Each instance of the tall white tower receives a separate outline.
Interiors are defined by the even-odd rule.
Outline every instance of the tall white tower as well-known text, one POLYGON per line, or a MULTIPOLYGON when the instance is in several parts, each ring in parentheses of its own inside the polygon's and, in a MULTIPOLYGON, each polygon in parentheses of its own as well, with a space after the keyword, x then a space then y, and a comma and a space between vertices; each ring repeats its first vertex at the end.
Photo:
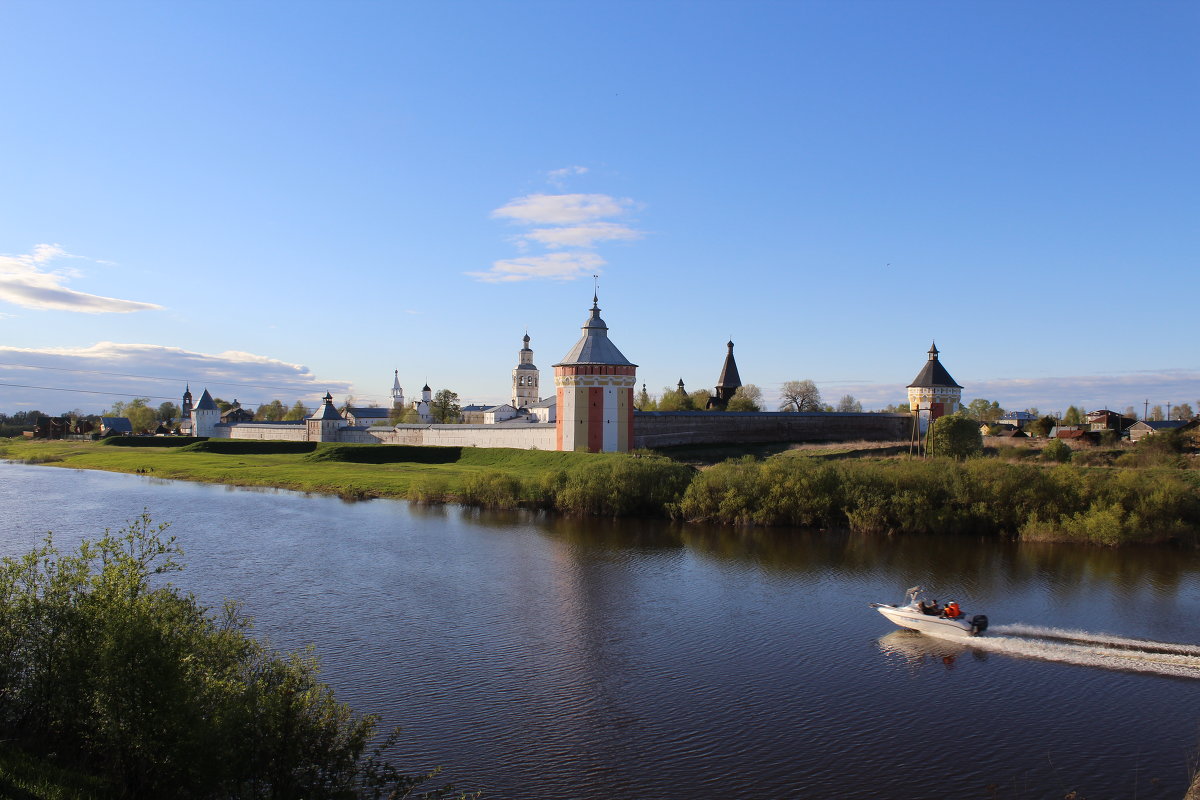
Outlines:
POLYGON ((212 437, 215 431, 215 427, 220 421, 221 411, 206 388, 202 394, 200 399, 192 410, 192 436, 203 437, 212 437))
POLYGON ((398 370, 396 370, 394 376, 394 382, 391 394, 392 394, 393 406, 394 409, 402 409, 404 405, 404 398, 403 391, 398 379, 398 370))
POLYGON ((530 338, 527 332, 523 338, 523 346, 519 353, 519 362, 512 372, 512 404, 515 409, 528 408, 539 401, 539 371, 533 363, 533 352, 529 346, 530 338))

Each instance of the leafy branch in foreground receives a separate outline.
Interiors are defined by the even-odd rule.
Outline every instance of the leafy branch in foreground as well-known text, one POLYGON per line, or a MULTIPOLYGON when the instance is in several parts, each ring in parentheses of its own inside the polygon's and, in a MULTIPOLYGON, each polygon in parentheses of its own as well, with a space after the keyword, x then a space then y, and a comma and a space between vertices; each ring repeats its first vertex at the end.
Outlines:
POLYGON ((452 786, 419 793, 419 787, 437 774, 405 775, 385 758, 398 733, 394 732, 375 745, 378 717, 355 715, 319 678, 319 666, 313 653, 280 655, 251 637, 251 622, 229 601, 216 614, 162 578, 182 569, 178 544, 144 512, 120 531, 81 544, 75 553, 60 553, 49 534, 42 546, 24 556, 0 561, 0 735, 9 747, 93 774, 115 795, 129 797, 358 799, 443 798, 452 796, 452 786))

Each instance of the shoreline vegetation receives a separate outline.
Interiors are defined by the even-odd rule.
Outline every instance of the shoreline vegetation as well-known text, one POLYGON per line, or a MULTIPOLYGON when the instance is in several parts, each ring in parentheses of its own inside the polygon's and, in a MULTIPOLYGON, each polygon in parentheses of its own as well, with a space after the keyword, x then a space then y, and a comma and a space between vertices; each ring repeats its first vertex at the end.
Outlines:
POLYGON ((182 550, 145 512, 124 529, 81 544, 75 552, 58 551, 51 536, 25 556, 0 559, 0 796, 36 800, 159 797, 336 800, 469 797, 449 787, 422 789, 438 773, 405 774, 389 761, 400 733, 380 734, 377 716, 356 714, 322 681, 314 652, 280 653, 254 639, 251 622, 233 601, 210 610, 166 578, 181 570, 182 550))
POLYGON ((1121 449, 1068 451, 1056 439, 1043 448, 1003 447, 969 459, 910 459, 902 443, 855 443, 819 446, 758 445, 678 449, 670 453, 597 454, 506 449, 330 444, 215 439, 185 442, 159 437, 114 438, 100 442, 0 440, 0 458, 31 464, 149 474, 156 477, 337 495, 349 499, 390 498, 430 504, 453 503, 490 509, 524 509, 616 517, 662 517, 681 521, 744 526, 788 526, 844 530, 864 534, 932 533, 1004 537, 1026 541, 1073 542, 1107 546, 1172 543, 1200 545, 1200 473, 1166 436, 1121 449))

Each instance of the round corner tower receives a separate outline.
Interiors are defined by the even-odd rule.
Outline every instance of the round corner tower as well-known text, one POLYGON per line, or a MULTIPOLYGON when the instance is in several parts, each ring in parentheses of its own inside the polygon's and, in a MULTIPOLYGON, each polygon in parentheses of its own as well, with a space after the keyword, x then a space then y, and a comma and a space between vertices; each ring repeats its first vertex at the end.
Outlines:
POLYGON ((911 384, 907 388, 910 411, 918 414, 922 411, 928 411, 929 423, 942 416, 955 413, 961 405, 961 393, 963 387, 957 384, 939 360, 939 352, 934 342, 928 352, 928 360, 911 384))
POLYGON ((590 316, 582 327, 583 335, 560 363, 554 364, 557 408, 556 431, 556 450, 600 452, 626 452, 631 449, 633 441, 633 390, 637 365, 630 363, 608 337, 608 327, 599 315, 598 298, 594 297, 590 316))

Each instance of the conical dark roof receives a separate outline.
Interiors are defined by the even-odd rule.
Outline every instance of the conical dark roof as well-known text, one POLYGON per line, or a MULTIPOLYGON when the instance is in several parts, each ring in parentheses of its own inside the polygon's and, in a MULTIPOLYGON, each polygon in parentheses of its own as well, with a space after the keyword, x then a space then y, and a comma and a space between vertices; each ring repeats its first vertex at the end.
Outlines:
POLYGON ((194 408, 196 410, 219 410, 218 407, 207 389, 205 389, 199 401, 194 408))
POLYGON ((922 388, 935 387, 964 388, 956 383, 952 377, 938 359, 939 352, 934 342, 928 352, 928 360, 922 369, 907 388, 922 388))
POLYGON ((728 389, 735 390, 742 385, 733 353, 734 342, 730 341, 727 344, 728 351, 719 379, 715 386, 718 389, 728 389))

